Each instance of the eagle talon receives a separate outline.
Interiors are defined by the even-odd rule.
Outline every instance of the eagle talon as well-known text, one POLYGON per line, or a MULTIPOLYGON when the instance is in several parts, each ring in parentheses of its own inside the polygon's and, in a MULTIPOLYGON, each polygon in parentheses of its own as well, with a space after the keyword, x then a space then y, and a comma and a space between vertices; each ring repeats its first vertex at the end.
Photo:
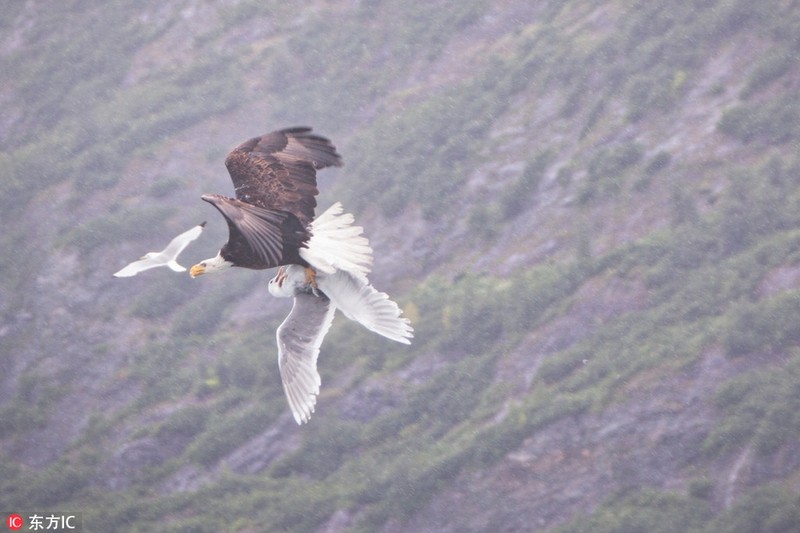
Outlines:
POLYGON ((281 288, 284 282, 287 278, 288 277, 285 270, 285 267, 281 266, 278 270, 275 280, 279 288, 280 286, 281 288))
POLYGON ((318 287, 316 279, 316 273, 314 269, 310 267, 305 267, 305 283, 310 286, 312 291, 315 296, 319 296, 318 291, 318 287))

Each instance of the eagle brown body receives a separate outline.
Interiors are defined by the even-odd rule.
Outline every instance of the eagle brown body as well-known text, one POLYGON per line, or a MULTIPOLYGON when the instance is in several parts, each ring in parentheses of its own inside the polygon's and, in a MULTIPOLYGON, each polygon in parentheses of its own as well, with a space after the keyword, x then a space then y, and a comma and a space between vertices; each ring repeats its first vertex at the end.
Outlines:
MULTIPOLYGON (((314 218, 317 193, 316 170, 331 166, 342 166, 342 160, 335 147, 327 138, 314 134, 308 127, 296 127, 276 131, 250 139, 231 151, 225 161, 235 189, 235 198, 214 194, 204 194, 201 198, 215 206, 226 220, 229 230, 229 240, 220 250, 219 256, 226 264, 252 269, 264 269, 290 264, 309 265, 299 255, 300 248, 304 247, 310 236, 308 226, 314 218)), ((211 260, 199 263, 192 268, 192 276, 203 274, 211 260)))

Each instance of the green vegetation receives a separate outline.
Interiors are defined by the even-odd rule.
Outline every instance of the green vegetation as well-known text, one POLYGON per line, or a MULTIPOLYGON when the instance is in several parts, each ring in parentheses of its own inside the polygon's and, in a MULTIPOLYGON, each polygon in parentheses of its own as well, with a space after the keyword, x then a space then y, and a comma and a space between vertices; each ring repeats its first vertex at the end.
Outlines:
POLYGON ((487 7, 483 1, 470 0, 442 5, 420 5, 411 10, 402 0, 383 0, 379 2, 366 2, 347 17, 339 17, 325 10, 311 15, 310 19, 292 34, 272 65, 271 79, 275 90, 285 96, 280 109, 276 109, 276 121, 292 121, 297 114, 314 118, 320 129, 332 129, 338 124, 352 121, 364 104, 380 96, 389 89, 395 75, 421 58, 431 61, 437 59, 453 34, 480 17, 487 7), (392 24, 380 26, 381 30, 375 32, 374 25, 379 20, 391 20, 392 24), (309 77, 313 77, 315 83, 309 83, 309 77), (391 58, 391 65, 385 64, 391 58))
POLYGON ((274 417, 261 406, 254 406, 242 412, 233 414, 229 413, 220 414, 220 419, 216 420, 212 417, 207 423, 206 427, 193 442, 187 452, 188 460, 205 465, 210 465, 214 463, 227 453, 231 452, 239 445, 243 444, 250 438, 260 433, 263 427, 267 426, 274 417))
POLYGON ((530 158, 526 163, 521 176, 516 183, 504 190, 500 201, 504 218, 511 218, 521 213, 530 202, 533 195, 537 190, 549 165, 554 158, 552 152, 546 151, 537 154, 530 158))
POLYGON ((101 246, 124 239, 145 238, 152 234, 153 228, 161 226, 171 212, 170 208, 153 206, 144 208, 111 210, 107 214, 88 221, 65 232, 62 242, 67 246, 76 248, 82 254, 86 254, 101 246))
POLYGON ((639 162, 642 156, 642 148, 634 143, 627 143, 608 149, 600 150, 591 160, 588 165, 588 180, 579 194, 579 201, 584 204, 598 197, 612 196, 620 193, 623 189, 623 177, 627 169, 639 162))
POLYGON ((796 64, 797 60, 794 50, 783 48, 776 48, 771 50, 763 57, 759 61, 754 68, 742 92, 742 97, 746 98, 756 93, 785 74, 796 64))
POLYGON ((794 93, 788 93, 775 100, 761 102, 741 104, 726 111, 719 124, 720 131, 746 142, 752 141, 757 139, 770 144, 790 142, 800 137, 800 98, 794 93))
POLYGON ((745 494, 732 509, 713 519, 710 506, 701 498, 674 493, 646 490, 638 494, 609 500, 590 516, 572 521, 556 531, 583 533, 633 531, 676 532, 688 532, 729 533, 751 531, 758 531, 779 533, 793 531, 800 522, 800 515, 797 509, 799 501, 795 491, 775 485, 767 485, 745 494))
POLYGON ((652 490, 645 490, 637 494, 610 501, 590 517, 575 521, 557 531, 563 532, 588 533, 611 533, 625 531, 651 531, 661 533, 680 533, 698 530, 712 515, 710 507, 707 502, 679 494, 652 490))
POLYGON ((756 452, 765 456, 772 454, 789 440, 795 438, 800 432, 800 398, 797 393, 798 374, 800 370, 800 356, 795 349, 791 358, 785 365, 747 374, 731 381, 719 389, 716 400, 719 408, 726 413, 719 425, 707 438, 704 447, 709 452, 718 453, 722 451, 740 449, 749 442, 754 443, 756 452))
POLYGON ((744 531, 759 531, 779 533, 793 531, 800 522, 800 513, 798 509, 799 500, 796 491, 773 484, 757 488, 746 495, 728 512, 710 522, 705 531, 727 533, 732 533, 744 531))

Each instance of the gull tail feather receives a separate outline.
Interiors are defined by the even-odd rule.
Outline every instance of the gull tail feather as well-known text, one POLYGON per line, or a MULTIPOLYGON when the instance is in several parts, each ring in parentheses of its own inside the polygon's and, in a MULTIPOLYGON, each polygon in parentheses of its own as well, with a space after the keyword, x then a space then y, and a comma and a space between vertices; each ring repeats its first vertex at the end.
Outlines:
POLYGON ((353 225, 355 219, 351 213, 344 213, 341 203, 337 202, 311 222, 310 229, 311 236, 308 241, 307 247, 300 250, 300 256, 318 271, 331 274, 339 270, 344 270, 364 280, 369 272, 372 264, 372 251, 367 238, 362 235, 363 227, 353 225))

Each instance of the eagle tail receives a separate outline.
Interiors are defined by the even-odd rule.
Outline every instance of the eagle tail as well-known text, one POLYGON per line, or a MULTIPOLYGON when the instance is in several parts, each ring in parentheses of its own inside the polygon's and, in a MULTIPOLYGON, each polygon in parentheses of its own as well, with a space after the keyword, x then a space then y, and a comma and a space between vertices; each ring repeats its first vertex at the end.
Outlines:
POLYGON ((307 247, 300 249, 300 256, 318 271, 331 274, 338 270, 343 270, 364 279, 369 272, 372 264, 372 251, 367 238, 362 235, 363 228, 359 226, 354 226, 354 216, 350 213, 344 213, 341 203, 337 202, 312 221, 309 227, 311 235, 307 243, 307 247))

